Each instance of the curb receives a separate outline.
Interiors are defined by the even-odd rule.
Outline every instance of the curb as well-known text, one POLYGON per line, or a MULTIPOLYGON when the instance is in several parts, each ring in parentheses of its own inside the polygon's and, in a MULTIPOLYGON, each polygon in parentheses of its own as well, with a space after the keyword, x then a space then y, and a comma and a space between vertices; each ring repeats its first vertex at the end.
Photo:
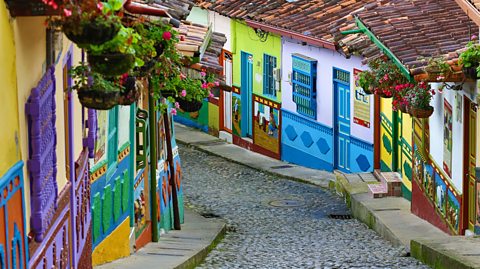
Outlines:
POLYGON ((411 256, 430 266, 435 269, 449 269, 453 268, 458 269, 469 269, 480 268, 480 265, 476 265, 465 263, 467 262, 462 261, 461 257, 457 257, 453 256, 446 251, 442 251, 442 249, 436 249, 428 245, 422 240, 411 240, 411 256))
POLYGON ((176 269, 192 269, 201 264, 207 256, 215 247, 225 236, 227 229, 226 224, 224 223, 221 230, 218 233, 210 244, 182 263, 175 267, 173 268, 176 269))

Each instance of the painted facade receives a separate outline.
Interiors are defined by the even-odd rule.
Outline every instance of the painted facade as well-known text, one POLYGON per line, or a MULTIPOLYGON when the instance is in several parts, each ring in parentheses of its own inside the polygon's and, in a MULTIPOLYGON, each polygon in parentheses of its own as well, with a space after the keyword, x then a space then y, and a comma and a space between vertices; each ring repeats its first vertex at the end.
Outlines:
MULTIPOLYGON (((138 134, 142 134, 140 120, 149 120, 148 116, 143 118, 136 105, 116 107, 108 111, 89 110, 81 106, 75 93, 69 89, 73 82, 68 73, 69 69, 84 59, 82 52, 61 33, 48 30, 45 26, 45 17, 11 17, 5 2, 0 2, 0 32, 2 36, 0 58, 4 64, 0 69, 0 74, 4 87, 0 95, 5 104, 1 106, 0 112, 6 116, 0 138, 6 142, 0 157, 0 186, 2 193, 0 228, 5 232, 0 238, 0 268, 87 268, 129 255, 148 242, 160 240, 158 230, 177 229, 171 212, 174 203, 179 210, 179 221, 183 224, 183 192, 181 182, 181 164, 172 124, 170 136, 166 136, 163 120, 155 124, 153 134, 159 136, 152 140, 155 148, 170 138, 170 150, 164 149, 156 164, 150 161, 152 155, 147 153, 153 146, 139 151, 137 146, 148 141, 149 134, 142 140, 138 134), (141 238, 143 230, 138 229, 135 205, 137 174, 145 175, 148 191, 152 176, 147 173, 158 166, 159 173, 155 176, 154 194, 137 194, 149 202, 151 197, 167 197, 166 204, 155 203, 157 215, 154 222, 157 232, 155 238, 152 231, 141 238), (174 180, 177 190, 173 196, 171 186, 174 180), (143 167, 138 168, 143 156, 143 167), (173 160, 165 165, 169 157, 173 160)), ((140 107, 155 113, 154 105, 142 101, 140 107)), ((150 221, 150 211, 143 215, 150 221)), ((156 119, 163 119, 164 115, 157 114, 156 119)))
MULTIPOLYGON (((284 38, 282 42, 282 139, 282 159, 294 163, 313 168, 331 171, 338 169, 347 172, 373 172, 373 129, 374 101, 372 97, 364 94, 362 89, 355 85, 355 76, 363 66, 359 57, 353 57, 349 59, 334 51, 303 44, 295 40, 284 38), (313 62, 316 69, 312 71, 314 75, 312 85, 315 90, 316 97, 312 99, 311 111, 315 111, 314 115, 309 115, 302 111, 303 106, 294 97, 295 74, 297 70, 294 62, 303 60, 313 62), (343 126, 338 126, 339 120, 344 117, 343 126), (344 95, 340 96, 341 91, 344 95)), ((309 70, 299 70, 298 74, 307 74, 309 70)), ((306 84, 299 81, 298 85, 306 84)))

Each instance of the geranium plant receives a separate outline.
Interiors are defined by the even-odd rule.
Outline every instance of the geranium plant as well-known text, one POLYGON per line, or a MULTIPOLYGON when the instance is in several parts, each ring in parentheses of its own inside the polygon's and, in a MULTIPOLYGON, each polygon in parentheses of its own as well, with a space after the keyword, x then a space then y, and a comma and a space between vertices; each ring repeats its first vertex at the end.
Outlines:
POLYGON ((405 98, 408 107, 408 111, 412 116, 420 118, 426 118, 430 116, 433 112, 434 108, 430 104, 432 98, 435 93, 435 91, 431 88, 429 84, 425 82, 420 82, 410 89, 406 95, 405 98))
POLYGON ((480 45, 478 42, 474 41, 470 41, 467 45, 466 50, 460 54, 459 59, 459 63, 463 65, 464 73, 468 76, 475 79, 480 76, 480 65, 479 67, 480 59, 480 45))
POLYGON ((357 79, 358 86, 360 86, 366 94, 372 94, 374 93, 374 89, 376 86, 376 79, 374 74, 373 73, 373 72, 367 70, 360 72, 360 73, 356 79, 357 79))
POLYGON ((375 77, 375 83, 374 93, 387 98, 393 97, 396 84, 397 85, 407 83, 407 79, 403 76, 399 69, 393 62, 380 58, 369 62, 369 66, 371 70, 375 77))
POLYGON ((394 91, 394 98, 392 102, 392 107, 394 111, 400 110, 402 112, 407 113, 407 108, 408 104, 407 95, 411 93, 409 92, 415 91, 415 89, 416 85, 412 83, 407 83, 403 84, 400 84, 395 86, 394 91))

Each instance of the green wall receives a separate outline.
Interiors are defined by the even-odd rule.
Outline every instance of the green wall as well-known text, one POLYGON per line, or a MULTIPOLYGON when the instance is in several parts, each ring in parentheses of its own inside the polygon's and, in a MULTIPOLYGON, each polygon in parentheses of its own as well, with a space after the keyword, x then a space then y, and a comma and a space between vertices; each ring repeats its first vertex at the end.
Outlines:
MULTIPOLYGON (((260 37, 256 33, 253 28, 249 27, 243 22, 236 20, 231 21, 232 38, 233 68, 233 85, 240 87, 241 85, 241 51, 249 53, 253 55, 253 93, 259 95, 263 95, 263 54, 268 54, 277 58, 277 68, 281 68, 281 37, 270 33, 264 42, 260 41, 260 37)), ((277 95, 274 101, 281 102, 281 92, 277 91, 277 95)))

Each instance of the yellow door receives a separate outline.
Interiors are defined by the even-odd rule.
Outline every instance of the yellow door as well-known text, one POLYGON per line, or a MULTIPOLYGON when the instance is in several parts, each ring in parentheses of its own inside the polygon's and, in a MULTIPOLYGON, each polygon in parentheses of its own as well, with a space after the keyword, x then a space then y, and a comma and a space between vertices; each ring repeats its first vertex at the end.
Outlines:
POLYGON ((468 118, 469 129, 469 133, 468 166, 468 203, 468 226, 469 230, 473 231, 476 220, 476 203, 477 205, 476 196, 476 182, 475 178, 476 156, 476 116, 477 110, 475 104, 469 102, 470 106, 468 118))

